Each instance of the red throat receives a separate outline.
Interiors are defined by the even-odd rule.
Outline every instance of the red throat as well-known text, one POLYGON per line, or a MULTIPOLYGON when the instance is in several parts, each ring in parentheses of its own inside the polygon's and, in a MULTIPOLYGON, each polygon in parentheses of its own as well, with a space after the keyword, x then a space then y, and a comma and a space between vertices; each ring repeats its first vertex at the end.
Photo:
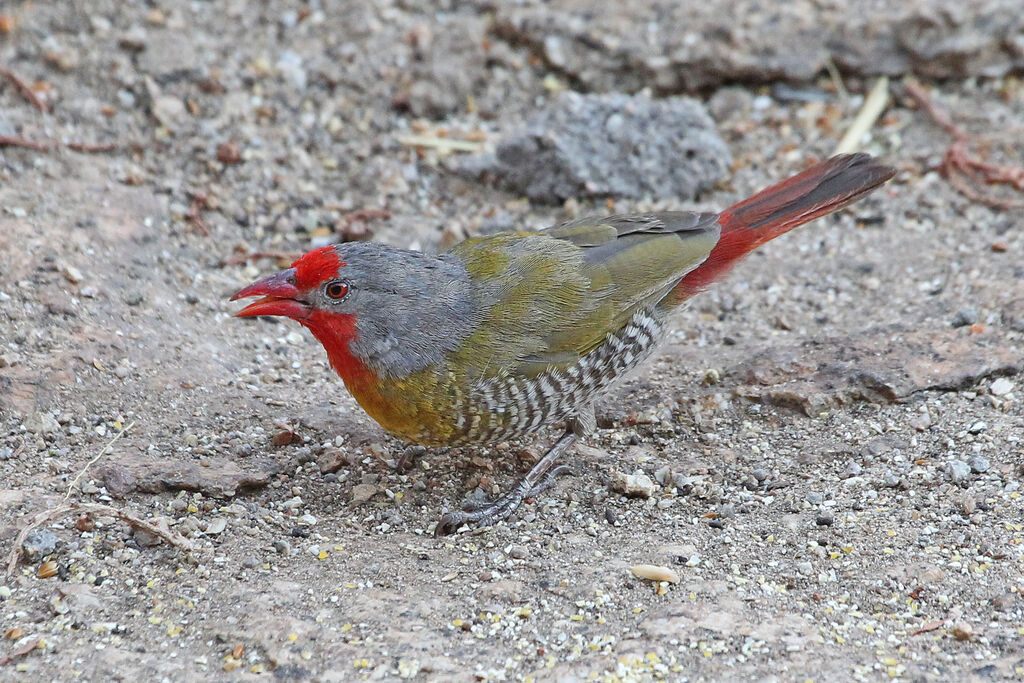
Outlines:
POLYGON ((326 350, 331 367, 338 373, 350 389, 363 384, 373 376, 372 371, 365 366, 360 359, 353 355, 349 347, 349 342, 356 338, 355 316, 331 313, 315 309, 308 318, 299 321, 309 329, 326 350))

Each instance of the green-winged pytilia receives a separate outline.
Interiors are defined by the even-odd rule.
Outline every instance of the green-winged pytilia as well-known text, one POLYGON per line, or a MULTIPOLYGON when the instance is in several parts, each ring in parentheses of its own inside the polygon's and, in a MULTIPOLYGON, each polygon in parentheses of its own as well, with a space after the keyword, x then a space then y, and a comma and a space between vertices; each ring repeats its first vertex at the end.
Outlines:
POLYGON ((425 446, 488 444, 526 436, 555 423, 565 424, 565 433, 514 489, 488 506, 445 514, 435 531, 446 534, 465 524, 486 524, 508 516, 525 497, 542 489, 565 467, 558 462, 575 439, 595 429, 594 402, 611 384, 649 357, 663 335, 671 311, 724 274, 734 263, 756 247, 800 225, 846 206, 892 178, 894 170, 861 153, 828 159, 719 213, 672 212, 580 218, 540 232, 508 232, 467 239, 441 255, 428 255, 377 243, 346 243, 309 251, 284 271, 243 288, 232 299, 263 296, 240 311, 237 316, 286 316, 307 327, 324 346, 331 364, 360 405, 387 431, 408 442, 425 446))

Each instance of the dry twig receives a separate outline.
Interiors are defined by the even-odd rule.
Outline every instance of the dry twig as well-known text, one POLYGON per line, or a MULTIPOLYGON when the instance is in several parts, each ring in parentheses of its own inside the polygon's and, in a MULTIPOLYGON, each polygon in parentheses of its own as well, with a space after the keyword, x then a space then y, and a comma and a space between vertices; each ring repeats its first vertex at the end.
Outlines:
POLYGON ((5 67, 0 67, 0 76, 11 82, 25 99, 41 112, 45 113, 49 113, 49 106, 39 98, 29 85, 17 76, 10 70, 5 67))
POLYGON ((135 423, 132 422, 119 431, 78 473, 74 478, 68 488, 64 496, 64 500, 67 501, 72 493, 75 487, 91 466, 95 464, 113 445, 116 441, 133 427, 135 423))
POLYGON ((208 237, 212 234, 209 227, 202 215, 202 211, 208 209, 208 201, 205 195, 198 193, 194 195, 187 214, 186 215, 187 220, 205 236, 208 237))
POLYGON ((906 93, 931 117, 933 121, 950 135, 953 139, 943 156, 939 170, 960 193, 970 199, 998 209, 1024 208, 1024 200, 1007 199, 986 195, 977 189, 976 184, 998 184, 1009 185, 1024 192, 1024 166, 998 165, 976 160, 969 153, 969 136, 966 130, 955 123, 949 114, 936 105, 924 88, 917 81, 909 80, 905 83, 906 93))
POLYGON ((423 148, 433 148, 443 152, 479 152, 485 149, 485 145, 482 143, 443 137, 438 137, 418 135, 403 136, 397 140, 402 145, 423 148))
POLYGON ((874 124, 889 103, 889 80, 887 76, 883 76, 878 79, 865 99, 862 106, 845 134, 835 149, 832 155, 850 153, 858 150, 863 136, 874 124))
POLYGON ((95 153, 115 150, 117 145, 113 143, 94 143, 74 142, 62 143, 50 141, 36 141, 17 136, 10 136, 0 135, 0 147, 17 147, 47 152, 65 147, 71 150, 84 153, 95 153))
POLYGON ((6 570, 8 575, 14 574, 23 545, 29 533, 42 525, 72 514, 106 514, 119 518, 134 528, 143 530, 161 539, 184 553, 192 552, 193 546, 187 539, 171 529, 164 518, 148 520, 131 511, 101 504, 74 502, 72 503, 63 503, 53 508, 38 513, 21 530, 15 539, 14 544, 6 558, 6 570))

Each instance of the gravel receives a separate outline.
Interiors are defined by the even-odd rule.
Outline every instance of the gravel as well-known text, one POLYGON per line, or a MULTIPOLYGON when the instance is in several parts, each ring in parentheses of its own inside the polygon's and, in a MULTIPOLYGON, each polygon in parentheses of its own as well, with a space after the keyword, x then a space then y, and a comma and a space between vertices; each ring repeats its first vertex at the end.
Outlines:
POLYGON ((1019 389, 1024 341, 1024 232, 1018 212, 993 210, 962 196, 934 169, 950 142, 945 132, 897 98, 862 142, 900 168, 894 183, 844 212, 767 244, 673 319, 673 331, 649 363, 596 404, 600 427, 569 459, 573 472, 496 527, 435 540, 429 532, 443 510, 505 492, 555 436, 478 448, 428 449, 401 473, 394 468, 406 448, 380 432, 334 377, 319 345, 298 324, 233 318, 232 291, 289 263, 288 253, 357 236, 434 250, 488 229, 530 230, 590 213, 721 209, 829 154, 858 111, 872 68, 920 70, 935 99, 972 136, 967 148, 992 163, 1019 164, 1024 110, 1017 80, 1001 77, 1021 15, 1002 1, 834 5, 750 5, 580 7, 580 3, 453 3, 443 14, 415 3, 122 3, 5 3, 0 16, 0 60, 53 106, 44 116, 7 81, 0 85, 0 130, 30 139, 117 143, 105 153, 0 148, 0 537, 5 555, 27 521, 70 500, 111 505, 187 542, 187 553, 116 515, 72 513, 39 526, 61 542, 0 581, 0 654, 9 677, 27 680, 89 679, 198 680, 267 676, 285 679, 594 680, 756 679, 912 680, 1020 677, 1023 405, 1019 389), (649 188, 654 172, 632 182, 652 197, 576 195, 555 206, 454 171, 463 153, 406 143, 411 136, 493 149, 570 90, 660 104, 688 80, 708 85, 687 95, 707 100, 733 165, 692 202, 649 188), (628 569, 641 564, 673 569, 679 584, 636 579, 628 569), (610 489, 615 473, 649 480, 637 498, 610 489), (848 99, 820 71, 831 55, 840 68, 848 99), (977 322, 953 328, 955 312, 976 308, 977 322), (800 72, 788 90, 759 86, 800 72), (366 209, 391 215, 358 221, 350 213, 366 209), (356 489, 374 494, 356 507, 356 489))

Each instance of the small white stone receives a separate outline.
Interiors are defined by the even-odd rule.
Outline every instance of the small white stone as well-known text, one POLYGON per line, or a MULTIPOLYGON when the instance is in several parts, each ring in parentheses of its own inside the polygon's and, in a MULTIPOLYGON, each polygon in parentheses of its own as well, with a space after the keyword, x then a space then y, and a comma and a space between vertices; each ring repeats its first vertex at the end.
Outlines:
POLYGON ((1006 378, 999 378, 992 382, 989 388, 991 394, 995 396, 1003 396, 1011 392, 1014 388, 1014 383, 1010 380, 1006 378))
POLYGON ((206 526, 205 533, 209 535, 217 535, 223 532, 226 528, 227 524, 227 520, 222 517, 217 517, 210 521, 206 526))
POLYGON ((84 276, 80 270, 73 266, 68 265, 63 268, 62 273, 68 281, 74 284, 81 282, 84 278, 84 276))
POLYGON ((616 472, 613 476, 611 484, 612 489, 631 497, 649 498, 654 494, 656 487, 654 483, 647 475, 640 471, 630 475, 620 472, 616 472))

